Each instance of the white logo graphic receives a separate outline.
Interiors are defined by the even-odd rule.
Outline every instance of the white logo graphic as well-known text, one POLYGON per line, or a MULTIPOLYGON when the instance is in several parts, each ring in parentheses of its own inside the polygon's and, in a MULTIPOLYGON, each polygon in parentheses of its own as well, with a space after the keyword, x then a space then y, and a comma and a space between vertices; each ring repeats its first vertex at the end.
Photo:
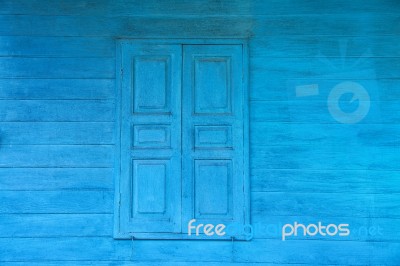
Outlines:
POLYGON ((333 88, 329 95, 328 100, 328 109, 332 117, 336 120, 341 123, 349 124, 353 124, 359 122, 368 114, 370 107, 370 98, 368 92, 359 83, 347 81, 340 83, 333 88), (358 101, 358 108, 354 112, 348 113, 341 110, 339 103, 341 96, 350 92, 353 95, 350 103, 353 103, 354 101, 358 101))
POLYGON ((195 232, 196 236, 199 236, 201 228, 203 228, 201 232, 208 236, 211 236, 215 234, 219 236, 223 236, 226 234, 224 230, 227 227, 223 224, 218 224, 215 226, 212 224, 205 224, 191 225, 197 221, 194 219, 193 219, 189 221, 188 226, 188 235, 190 236, 192 232, 192 229, 195 229, 195 232))
MULTIPOLYGON (((307 97, 324 95, 328 83, 331 89, 328 96, 327 103, 328 110, 333 119, 340 123, 347 124, 354 124, 360 122, 366 117, 370 110, 371 104, 370 99, 370 95, 366 89, 359 83, 349 80, 352 79, 365 79, 374 80, 376 75, 372 64, 368 59, 371 55, 369 49, 358 58, 347 58, 347 40, 341 40, 339 44, 340 46, 340 58, 336 59, 331 59, 321 54, 317 57, 323 64, 323 69, 326 69, 326 75, 322 72, 320 76, 317 75, 313 81, 308 84, 298 84, 295 88, 295 97, 307 97), (346 104, 352 104, 347 107, 358 106, 352 111, 346 111, 346 104), (344 80, 335 84, 332 89, 330 83, 335 80, 340 80, 344 80), (346 94, 353 97, 347 102, 344 101, 346 94)), ((366 84, 372 91, 372 98, 376 98, 376 90, 369 80, 366 84)))
POLYGON ((304 236, 314 236, 318 234, 322 236, 327 236, 325 235, 334 236, 339 233, 339 236, 347 236, 350 234, 350 230, 347 228, 350 224, 339 224, 338 226, 334 224, 330 224, 324 227, 321 222, 318 222, 318 225, 314 224, 309 224, 308 226, 294 222, 294 225, 289 224, 285 224, 282 228, 282 241, 285 241, 287 236, 297 236, 299 227, 302 231, 304 236), (290 229, 289 231, 286 229, 290 229))

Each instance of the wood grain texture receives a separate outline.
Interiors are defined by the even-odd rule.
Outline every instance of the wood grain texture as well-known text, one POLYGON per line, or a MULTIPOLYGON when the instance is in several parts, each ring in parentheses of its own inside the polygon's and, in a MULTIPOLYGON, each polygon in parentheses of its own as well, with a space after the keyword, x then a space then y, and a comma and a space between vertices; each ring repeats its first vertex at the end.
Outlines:
POLYGON ((133 265, 146 266, 153 265, 178 266, 195 265, 399 265, 400 177, 399 144, 400 56, 399 41, 400 31, 399 0, 352 0, 323 1, 269 0, 198 1, 78 0, 74 1, 2 0, 0 7, 0 265, 133 265), (249 38, 249 58, 251 209, 254 237, 253 241, 120 241, 112 238, 115 175, 114 171, 116 107, 115 79, 117 75, 115 41, 120 38, 249 38), (338 123, 327 110, 327 98, 333 87, 343 81, 357 82, 367 90, 372 100, 369 114, 358 124, 346 125, 338 123), (281 241, 282 224, 295 223, 349 223, 352 234, 348 237, 299 237, 281 241), (296 97, 296 86, 318 84, 319 95, 302 98, 296 97))
POLYGON ((260 168, 269 169, 313 169, 317 170, 326 169, 332 170, 336 169, 345 170, 390 170, 399 171, 399 159, 398 153, 399 151, 399 146, 365 147, 339 146, 332 145, 320 146, 314 146, 310 144, 302 147, 296 146, 263 147, 257 146, 257 150, 251 146, 250 153, 253 159, 251 167, 254 169, 260 168), (364 156, 360 156, 361 152, 364 156))
MULTIPOLYGON (((28 262, 3 262, 2 265, 7 266, 22 266, 26 265, 33 266, 44 266, 44 265, 48 266, 59 265, 61 264, 67 266, 81 266, 92 265, 95 263, 100 266, 104 265, 111 266, 125 265, 130 266, 155 266, 153 265, 160 266, 200 266, 204 265, 204 262, 141 262, 125 260, 107 261, 68 261, 63 260, 59 261, 54 261, 40 262, 36 261, 27 263, 28 262)), ((244 266, 249 265, 249 263, 224 262, 223 262, 223 265, 244 266)), ((207 262, 207 265, 213 266, 217 266, 221 265, 221 262, 207 262)), ((269 266, 273 266, 277 264, 272 263, 262 263, 262 265, 269 266)), ((290 264, 293 266, 301 266, 306 264, 290 264)), ((254 265, 260 265, 255 263, 254 265)))
POLYGON ((53 168, 47 167, 39 168, 35 167, 31 168, 28 167, 22 168, 13 167, 15 168, 0 168, 0 190, 19 191, 17 190, 30 191, 78 190, 84 189, 93 190, 113 190, 113 168, 53 168))
POLYGON ((373 35, 367 36, 306 36, 299 35, 297 36, 289 35, 287 36, 279 36, 272 38, 255 38, 250 44, 251 56, 255 58, 268 57, 268 58, 277 57, 283 58, 302 57, 309 57, 314 59, 326 57, 328 58, 337 57, 353 58, 394 57, 400 57, 400 52, 397 43, 397 36, 375 36, 373 35))
POLYGON ((339 192, 335 193, 308 193, 286 192, 267 193, 261 192, 252 192, 252 205, 254 208, 252 215, 267 217, 277 215, 282 216, 286 215, 291 216, 312 216, 328 218, 329 217, 350 217, 399 218, 399 206, 397 202, 400 196, 396 194, 347 194, 339 192))
POLYGON ((17 193, 14 191, 1 191, 0 194, 1 203, 0 208, 1 213, 16 214, 20 214, 24 213, 29 214, 50 214, 54 213, 59 214, 76 213, 112 213, 113 193, 108 191, 88 190, 82 190, 80 191, 18 191, 17 193))
POLYGON ((107 167, 105 168, 112 167, 113 163, 114 151, 112 145, 14 145, 5 145, 0 147, 0 167, 6 168, 25 167, 107 167))
POLYGON ((23 214, 19 213, 17 214, 3 214, 0 218, 0 231, 1 237, 19 238, 32 237, 86 237, 99 236, 112 237, 112 214, 23 214))
POLYGON ((115 78, 115 71, 114 60, 110 58, 28 58, 0 57, 0 78, 46 78, 50 77, 55 78, 115 78))
MULTIPOLYGON (((329 93, 333 87, 342 82, 347 81, 354 81, 360 84, 372 95, 374 100, 389 101, 400 101, 400 83, 398 79, 377 79, 375 75, 370 76, 365 79, 355 79, 351 73, 348 75, 344 75, 340 78, 328 77, 321 79, 321 77, 300 78, 290 79, 283 77, 277 77, 265 75, 266 78, 254 80, 253 88, 250 95, 252 101, 280 101, 295 100, 300 101, 304 100, 313 102, 314 101, 320 101, 327 98, 329 93), (318 86, 320 95, 320 97, 309 97, 305 99, 296 98, 296 86, 309 85, 314 84, 318 86)), ((307 61, 312 59, 303 59, 307 61)))
MULTIPOLYGON (((280 122, 295 123, 318 124, 336 124, 338 123, 328 110, 328 102, 323 100, 311 101, 305 101, 292 99, 285 101, 259 101, 250 103, 250 108, 252 111, 250 115, 251 122, 280 122)), ((363 124, 395 124, 399 122, 399 118, 398 115, 400 107, 396 101, 370 101, 370 105, 367 115, 358 123, 363 124)), ((350 105, 348 105, 347 109, 352 110, 350 105)))
POLYGON ((0 36, 0 56, 5 57, 55 57, 59 58, 66 57, 81 57, 85 58, 96 57, 102 57, 106 58, 115 56, 114 41, 112 38, 89 38, 81 37, 83 38, 67 37, 43 37, 31 38, 27 36, 0 36))
POLYGON ((60 99, 80 100, 83 99, 114 99, 114 87, 115 81, 112 79, 54 79, 49 76, 47 79, 28 78, 0 79, 0 99, 17 99, 21 100, 26 99, 60 99))
POLYGON ((255 36, 263 37, 288 36, 294 35, 309 36, 382 36, 391 35, 396 36, 400 33, 400 28, 399 24, 400 18, 397 14, 371 13, 363 13, 356 15, 350 13, 329 15, 316 13, 315 14, 303 16, 299 15, 287 16, 280 16, 258 17, 254 18, 254 25, 253 32, 255 36))
POLYGON ((114 114, 115 110, 114 101, 106 100, 0 100, 0 119, 4 122, 75 122, 111 122, 115 120, 114 114))
POLYGON ((350 36, 387 35, 398 35, 400 30, 398 26, 400 18, 395 14, 369 14, 358 16, 347 15, 349 14, 329 16, 319 14, 311 16, 313 18, 298 16, 274 16, 257 18, 249 17, 207 17, 207 16, 191 18, 184 17, 172 19, 167 17, 137 16, 130 17, 126 16, 116 19, 103 16, 42 16, 20 15, 16 17, 9 15, 0 15, 0 26, 0 34, 8 36, 22 36, 26 35, 43 36, 113 36, 152 37, 169 37, 166 29, 176 32, 174 38, 215 36, 224 37, 249 37, 250 35, 269 36, 308 35, 350 36), (368 27, 364 24, 367 19, 368 27), (79 25, 86 25, 80 28, 79 25), (35 29, 32 33, 31 28, 35 29))
POLYGON ((318 170, 296 169, 269 169, 257 168, 252 170, 252 191, 257 192, 299 192, 306 193, 311 191, 316 193, 318 192, 335 193, 339 191, 348 193, 363 194, 373 193, 383 194, 400 193, 400 188, 398 185, 400 182, 400 172, 396 171, 374 170, 370 169, 360 170, 354 170, 322 169, 318 170))
MULTIPOLYGON (((104 265, 111 266, 125 265, 130 266, 155 266, 153 265, 160 266, 200 266, 204 265, 204 262, 142 262, 125 260, 105 261, 68 261, 62 260, 60 261, 50 261, 42 262, 38 261, 32 262, 3 262, 2 265, 7 266, 22 266, 26 265, 33 266, 48 266, 59 265, 61 264, 67 266, 81 266, 92 265, 95 263, 100 266, 104 265)), ((244 266, 249 265, 249 263, 224 262, 223 262, 223 265, 244 266)), ((213 266, 217 266, 221 265, 221 262, 207 262, 207 265, 213 266)), ((277 265, 272 263, 262 263, 262 265, 268 266, 272 266, 277 265)), ((301 266, 306 264, 290 264, 293 266, 301 266)), ((255 263, 254 265, 260 265, 255 263)))
POLYGON ((118 16, 141 15, 151 14, 161 16, 202 16, 206 15, 221 16, 239 15, 244 16, 249 15, 253 16, 274 15, 296 15, 319 14, 389 13, 394 13, 399 6, 397 1, 389 0, 381 1, 375 0, 366 2, 361 0, 349 2, 344 0, 334 1, 328 1, 316 4, 316 1, 306 1, 300 2, 292 0, 271 0, 267 1, 259 0, 248 1, 236 0, 227 2, 209 1, 205 4, 201 2, 172 1, 173 4, 151 0, 144 3, 137 0, 128 1, 118 0, 117 1, 105 0, 98 1, 92 0, 81 0, 66 4, 63 2, 48 3, 44 6, 40 0, 20 0, 18 1, 6 0, 0 10, 0 14, 15 14, 46 15, 50 14, 57 15, 72 15, 91 16, 95 15, 118 16))
POLYGON ((327 264, 364 265, 374 265, 382 263, 386 265, 396 265, 399 261, 399 255, 397 251, 400 244, 391 242, 362 242, 340 241, 331 242, 329 241, 315 241, 311 240, 307 241, 296 240, 284 242, 280 240, 269 241, 255 240, 254 242, 248 243, 238 243, 236 256, 240 259, 237 261, 257 262, 255 261, 272 262, 279 264, 290 264, 293 260, 298 263, 323 265, 327 264), (291 252, 289 257, 287 252, 291 252))
POLYGON ((99 261, 108 260, 112 258, 117 261, 126 260, 154 263, 167 262, 185 262, 186 255, 193 259, 202 254, 208 254, 202 257, 203 262, 223 262, 232 257, 231 262, 254 263, 259 262, 268 263, 287 264, 292 261, 299 263, 308 264, 318 263, 324 265, 339 263, 357 265, 372 265, 382 262, 388 265, 396 265, 399 258, 396 251, 399 247, 398 243, 383 242, 315 241, 304 241, 298 240, 283 242, 279 240, 268 241, 264 240, 255 240, 251 242, 236 242, 232 248, 231 243, 220 241, 208 241, 207 245, 198 241, 182 241, 178 243, 174 241, 132 241, 114 241, 107 238, 48 238, 44 241, 39 238, 13 238, 15 239, 5 238, 0 239, 0 253, 4 261, 16 260, 20 261, 45 259, 49 261, 55 261, 66 258, 70 261, 89 260, 94 257, 99 261), (23 243, 28 244, 29 249, 19 249, 23 243), (287 250, 291 250, 291 256, 287 257, 287 250), (10 256, 18 251, 15 258, 10 256))
POLYGON ((115 126, 113 122, 4 122, 0 124, 0 141, 1 145, 47 145, 68 144, 77 145, 114 144, 114 132, 115 126))
POLYGON ((336 78, 340 79, 343 78, 359 80, 375 78, 384 79, 398 79, 400 76, 400 70, 396 66, 400 64, 400 58, 395 57, 387 58, 386 57, 344 58, 337 57, 324 59, 315 58, 312 60, 304 60, 304 58, 278 58, 259 57, 253 58, 251 68, 254 72, 254 78, 257 80, 262 80, 267 73, 275 78, 284 78, 288 80, 297 78, 306 79, 313 79, 318 81, 319 79, 336 78), (262 79, 260 75, 265 75, 262 79))
POLYGON ((363 123, 355 124, 325 123, 303 123, 255 122, 251 124, 251 144, 254 146, 271 146, 302 145, 306 146, 312 143, 322 146, 326 145, 331 146, 337 145, 344 146, 350 146, 355 149, 359 148, 378 147, 382 146, 394 148, 400 144, 399 136, 400 132, 400 126, 396 124, 371 124, 363 123))
POLYGON ((220 37, 245 38, 251 35, 253 24, 252 18, 240 17, 209 17, 187 18, 183 17, 178 20, 176 18, 166 17, 137 16, 135 17, 126 16, 115 19, 111 17, 101 16, 40 16, 20 15, 16 16, 8 15, 0 15, 0 35, 9 36, 60 36, 69 37, 73 36, 100 37, 127 37, 147 38, 151 37, 162 38, 171 38, 170 32, 174 32, 173 38, 195 38, 219 36, 220 37))

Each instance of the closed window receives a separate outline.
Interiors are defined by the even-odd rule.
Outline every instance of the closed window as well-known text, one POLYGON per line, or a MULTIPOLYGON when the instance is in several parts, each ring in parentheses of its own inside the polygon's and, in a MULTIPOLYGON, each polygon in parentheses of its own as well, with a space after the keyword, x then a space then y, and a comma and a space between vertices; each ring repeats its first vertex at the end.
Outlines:
POLYGON ((247 61, 244 43, 232 40, 227 43, 215 42, 206 45, 204 40, 200 42, 168 41, 126 40, 119 42, 117 59, 118 63, 117 110, 118 110, 117 133, 115 238, 162 239, 220 239, 243 238, 243 232, 236 229, 249 224, 247 102, 246 75, 247 61), (191 225, 208 224, 215 225, 222 224, 226 226, 226 232, 223 236, 215 234, 205 234, 201 228, 198 235, 188 227, 189 222, 194 219, 191 225), (236 228, 234 231, 228 232, 232 225, 236 228))

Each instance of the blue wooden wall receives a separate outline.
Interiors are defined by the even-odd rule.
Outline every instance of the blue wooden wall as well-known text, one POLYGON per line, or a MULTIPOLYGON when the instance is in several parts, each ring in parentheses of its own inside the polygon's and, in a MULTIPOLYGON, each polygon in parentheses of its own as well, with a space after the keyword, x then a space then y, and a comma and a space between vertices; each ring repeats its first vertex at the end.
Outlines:
POLYGON ((164 1, 82 0, 66 1, 20 0, 0 0, 0 265, 118 265, 122 264, 151 265, 209 265, 259 263, 263 265, 324 265, 400 265, 400 123, 400 2, 396 0, 348 0, 328 1, 304 0, 164 1), (115 39, 120 38, 148 38, 249 38, 250 52, 250 131, 251 217, 255 230, 254 240, 247 242, 209 241, 137 240, 113 240, 114 143, 115 100, 115 39), (343 81, 356 82, 364 87, 370 96, 370 110, 365 118, 353 125, 337 122, 328 111, 327 98, 332 88, 343 81), (294 223, 350 223, 351 234, 347 237, 299 237, 281 241, 280 229, 283 224, 294 223), (296 98, 296 88, 306 85, 319 86, 319 95, 296 98))

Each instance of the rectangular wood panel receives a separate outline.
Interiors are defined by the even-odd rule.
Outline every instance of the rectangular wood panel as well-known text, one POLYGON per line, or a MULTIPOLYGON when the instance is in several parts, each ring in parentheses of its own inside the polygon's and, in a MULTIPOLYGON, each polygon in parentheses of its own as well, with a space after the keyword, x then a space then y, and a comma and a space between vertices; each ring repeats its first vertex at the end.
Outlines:
POLYGON ((232 188, 235 184, 232 184, 232 160, 211 160, 200 159, 195 160, 194 181, 194 185, 195 189, 194 194, 194 218, 205 218, 216 219, 220 218, 224 219, 231 218, 232 214, 232 205, 233 201, 232 194, 232 188))

